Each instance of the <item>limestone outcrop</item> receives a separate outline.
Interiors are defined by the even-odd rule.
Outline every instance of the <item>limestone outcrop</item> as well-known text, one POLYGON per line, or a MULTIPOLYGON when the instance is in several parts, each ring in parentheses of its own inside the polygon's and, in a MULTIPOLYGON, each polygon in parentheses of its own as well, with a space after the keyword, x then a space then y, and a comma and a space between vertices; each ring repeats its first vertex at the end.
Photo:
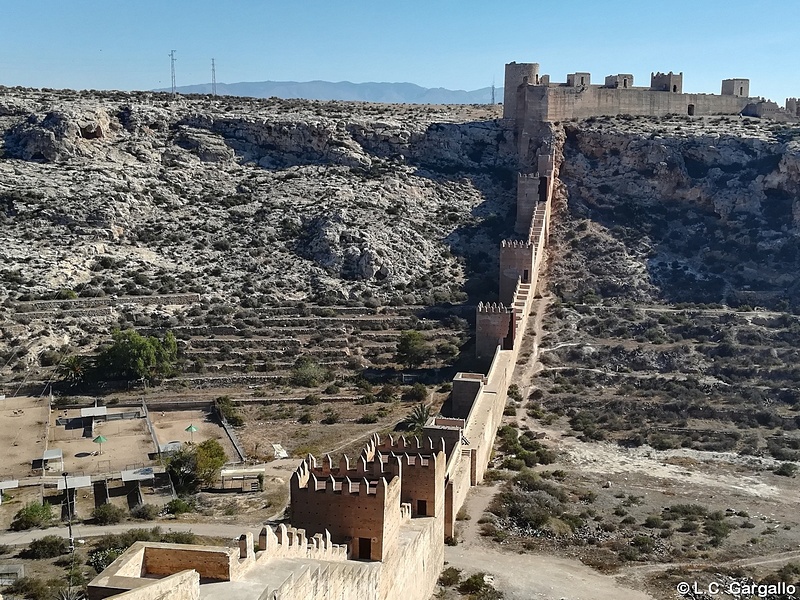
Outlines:
POLYGON ((684 117, 664 118, 599 118, 565 124, 567 139, 562 177, 567 220, 560 225, 561 234, 576 238, 571 244, 575 251, 560 259, 555 268, 565 275, 563 285, 570 289, 569 296, 582 297, 593 292, 628 297, 644 302, 660 299, 693 302, 718 302, 772 306, 800 305, 800 286, 796 279, 800 258, 796 250, 800 229, 800 131, 797 126, 772 124, 734 117, 711 117, 694 121, 684 117), (576 275, 593 262, 588 279, 576 275))
MULTIPOLYGON (((204 301, 245 308, 313 303, 423 304, 463 299, 467 257, 480 257, 488 266, 497 257, 497 239, 514 200, 513 176, 517 161, 512 134, 500 123, 498 107, 439 107, 220 98, 173 98, 164 94, 3 89, 0 94, 0 318, 9 323, 13 301, 57 297, 196 292, 203 295, 204 301)), ((43 328, 34 322, 8 338, 25 339, 43 328)), ((74 330, 68 340, 84 334, 74 330)))

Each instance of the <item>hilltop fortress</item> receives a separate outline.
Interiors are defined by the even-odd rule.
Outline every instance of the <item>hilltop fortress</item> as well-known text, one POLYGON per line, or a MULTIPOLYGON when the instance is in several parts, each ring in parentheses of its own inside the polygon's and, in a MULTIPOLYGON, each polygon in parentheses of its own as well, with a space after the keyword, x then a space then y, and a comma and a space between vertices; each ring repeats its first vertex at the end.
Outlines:
MULTIPOLYGON (((499 302, 479 303, 476 309, 476 353, 488 366, 485 373, 457 373, 453 380, 447 415, 432 417, 425 425, 421 438, 372 437, 356 460, 324 456, 320 461, 309 455, 296 470, 290 481, 290 524, 242 534, 237 548, 136 542, 88 585, 89 600, 113 597, 127 600, 225 598, 248 600, 290 600, 356 598, 368 600, 428 600, 444 564, 444 540, 456 536, 456 515, 465 502, 468 490, 484 480, 529 319, 534 312, 534 295, 544 263, 555 186, 562 157, 563 136, 545 122, 528 127, 516 117, 513 125, 518 141, 524 138, 524 151, 520 154, 514 239, 500 240, 499 302)), ((537 87, 538 68, 510 69, 521 82, 508 109, 510 116, 532 104, 527 92, 537 87), (522 84, 531 73, 535 85, 522 84)), ((748 98, 731 95, 730 106, 740 106, 748 98)), ((632 83, 623 76, 621 86, 632 83)))
POLYGON ((576 118, 580 119, 598 116, 613 116, 623 114, 638 116, 662 116, 673 114, 693 116, 710 115, 742 115, 769 118, 782 121, 794 121, 798 119, 797 99, 788 99, 785 109, 763 98, 751 97, 749 79, 735 78, 722 80, 721 94, 692 94, 683 92, 683 73, 651 73, 649 87, 635 86, 633 74, 619 74, 606 76, 603 84, 593 84, 589 72, 578 72, 567 75, 565 83, 552 83, 549 75, 541 75, 539 63, 513 63, 505 64, 504 118, 513 120, 519 130, 527 122, 553 122, 576 118))
POLYGON ((139 542, 133 545, 88 585, 88 599, 118 598, 127 600, 236 598, 243 600, 290 600, 356 598, 368 600, 428 600, 444 565, 444 539, 455 536, 456 517, 471 487, 483 482, 507 398, 507 392, 529 318, 547 239, 559 144, 544 131, 531 173, 520 174, 515 229, 520 239, 502 241, 499 279, 500 303, 479 303, 476 310, 476 353, 489 365, 487 373, 459 373, 453 378, 449 415, 430 418, 420 438, 372 437, 352 465, 345 455, 337 461, 327 455, 319 462, 310 454, 292 475, 290 486, 290 526, 264 527, 256 539, 251 531, 241 535, 238 548, 139 542))

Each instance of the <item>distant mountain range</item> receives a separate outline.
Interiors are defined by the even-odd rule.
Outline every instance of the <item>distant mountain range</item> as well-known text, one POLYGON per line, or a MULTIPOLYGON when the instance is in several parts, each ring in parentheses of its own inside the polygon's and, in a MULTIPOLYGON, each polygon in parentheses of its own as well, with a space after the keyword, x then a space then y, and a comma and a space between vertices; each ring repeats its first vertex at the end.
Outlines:
MULTIPOLYGON (((469 91, 440 88, 426 88, 410 83, 363 83, 312 81, 308 82, 276 81, 263 82, 217 83, 217 95, 225 95, 262 98, 276 97, 285 99, 340 100, 392 103, 435 104, 487 104, 491 102, 491 87, 469 91)), ((184 94, 210 94, 212 90, 211 83, 177 87, 178 92, 184 94)), ((497 102, 502 102, 503 88, 495 88, 495 98, 497 102)), ((157 91, 170 91, 161 88, 157 91)))

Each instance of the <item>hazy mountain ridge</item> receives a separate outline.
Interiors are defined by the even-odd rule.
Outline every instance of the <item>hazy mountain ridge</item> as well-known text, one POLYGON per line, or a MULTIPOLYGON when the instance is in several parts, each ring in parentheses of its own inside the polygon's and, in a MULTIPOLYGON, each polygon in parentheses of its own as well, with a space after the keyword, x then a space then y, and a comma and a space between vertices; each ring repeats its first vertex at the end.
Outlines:
MULTIPOLYGON (((222 95, 262 98, 276 97, 286 99, 334 100, 394 103, 430 104, 487 104, 491 102, 491 86, 470 91, 441 88, 427 88, 410 83, 368 82, 364 83, 340 82, 330 82, 317 80, 308 82, 280 81, 242 82, 229 84, 217 82, 217 94, 222 95)), ((177 87, 178 92, 184 94, 209 94, 213 91, 211 83, 177 87)), ((503 94, 503 88, 495 88, 495 99, 499 102, 503 94)))

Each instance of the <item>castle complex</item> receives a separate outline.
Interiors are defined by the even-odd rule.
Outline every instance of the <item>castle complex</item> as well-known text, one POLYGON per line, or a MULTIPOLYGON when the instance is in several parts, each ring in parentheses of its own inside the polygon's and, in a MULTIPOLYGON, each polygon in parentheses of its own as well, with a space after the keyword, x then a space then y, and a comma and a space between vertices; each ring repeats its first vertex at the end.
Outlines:
POLYGON ((353 464, 345 455, 337 463, 328 455, 320 461, 309 455, 292 475, 290 486, 291 526, 263 527, 256 540, 250 531, 242 535, 236 548, 138 542, 132 546, 88 585, 88 599, 117 598, 131 600, 230 598, 245 600, 290 600, 358 598, 368 600, 428 600, 444 564, 444 539, 455 534, 456 516, 470 488, 483 480, 506 402, 508 388, 526 327, 546 245, 556 169, 555 154, 547 143, 538 148, 535 172, 519 174, 515 230, 520 238, 500 242, 500 303, 480 303, 476 310, 476 353, 490 364, 487 373, 457 373, 452 382, 451 415, 430 418, 420 438, 372 437, 353 464))
POLYGON ((784 110, 772 101, 750 96, 749 79, 739 78, 722 80, 721 94, 689 94, 683 92, 683 73, 651 73, 649 87, 634 86, 633 74, 608 75, 602 84, 593 84, 589 72, 578 72, 567 75, 565 83, 552 83, 549 75, 540 75, 538 63, 511 63, 505 65, 504 118, 513 120, 519 127, 527 122, 553 122, 576 118, 580 119, 597 116, 613 116, 623 114, 638 116, 662 116, 673 114, 693 116, 710 115, 742 115, 769 118, 781 121, 796 121, 800 115, 797 99, 788 99, 784 110))
POLYGON ((250 531, 241 536, 238 548, 146 543, 134 544, 88 585, 89 600, 111 597, 130 600, 234 598, 244 600, 291 600, 356 598, 370 600, 428 600, 444 564, 444 539, 455 534, 456 516, 471 488, 483 480, 507 398, 507 391, 519 354, 543 262, 563 141, 550 124, 558 120, 620 114, 662 116, 672 113, 690 115, 749 114, 787 120, 798 119, 798 100, 790 99, 784 109, 750 95, 748 79, 724 79, 720 95, 683 93, 683 73, 652 73, 649 87, 635 87, 633 75, 624 73, 606 77, 602 85, 592 84, 589 72, 568 74, 566 84, 551 83, 548 75, 540 75, 538 63, 506 65, 504 117, 514 131, 522 169, 517 178, 515 238, 499 242, 499 302, 479 303, 476 309, 476 354, 489 365, 486 373, 459 373, 453 378, 449 415, 430 418, 420 438, 371 437, 357 460, 307 457, 295 471, 290 482, 290 525, 263 528, 256 539, 250 531))

